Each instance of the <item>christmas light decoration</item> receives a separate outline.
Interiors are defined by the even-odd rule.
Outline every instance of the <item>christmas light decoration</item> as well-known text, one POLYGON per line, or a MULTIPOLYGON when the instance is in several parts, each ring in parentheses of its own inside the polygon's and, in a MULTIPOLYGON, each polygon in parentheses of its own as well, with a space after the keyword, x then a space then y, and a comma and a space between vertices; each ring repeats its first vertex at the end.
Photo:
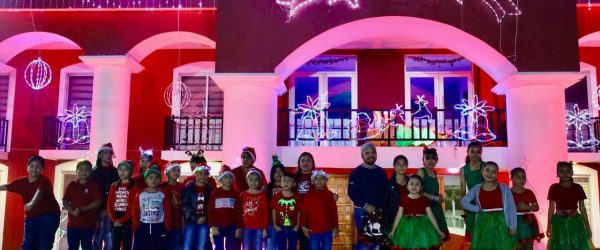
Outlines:
POLYGON ((480 101, 478 96, 476 94, 472 103, 465 99, 462 100, 462 104, 456 104, 453 109, 461 111, 462 120, 467 121, 452 133, 454 137, 463 140, 473 140, 483 142, 491 141, 496 139, 496 135, 490 130, 487 116, 487 112, 494 111, 495 108, 487 105, 487 101, 480 101))
POLYGON ((65 145, 84 144, 88 144, 90 137, 89 126, 87 122, 88 117, 92 113, 86 110, 85 106, 80 107, 76 104, 74 104, 71 110, 65 108, 64 112, 65 114, 63 124, 63 133, 58 139, 58 143, 65 145))
POLYGON ((595 137, 591 131, 593 130, 592 125, 590 122, 591 115, 587 109, 580 110, 578 104, 574 104, 572 112, 571 110, 566 110, 567 134, 567 143, 569 148, 580 149, 592 148, 598 146, 600 143, 595 137))
POLYGON ((26 68, 24 72, 24 77, 26 82, 28 86, 35 90, 39 90, 49 85, 52 79, 52 72, 50 66, 46 62, 42 60, 40 55, 38 58, 30 62, 26 68))
MULTIPOLYGON (((522 13, 521 11, 512 0, 482 0, 489 8, 494 14, 498 23, 501 23, 506 16, 512 16, 521 15, 522 13), (498 1, 501 1, 505 4, 502 4, 498 1)), ((458 3, 462 5, 463 4, 463 0, 457 0, 458 3)))
POLYGON ((334 130, 329 127, 329 123, 324 115, 324 111, 330 106, 330 102, 323 102, 324 97, 320 96, 313 100, 311 96, 307 96, 307 102, 303 104, 298 104, 297 108, 293 112, 301 115, 300 122, 300 129, 297 134, 296 140, 309 140, 316 141, 327 140, 336 136, 336 134, 334 130), (320 128, 321 120, 326 127, 320 128))
MULTIPOLYGON (((284 10, 288 12, 288 17, 291 18, 300 10, 308 6, 309 5, 318 3, 321 0, 276 0, 276 3, 284 10)), ((344 1, 351 9, 356 9, 360 7, 359 0, 327 0, 327 3, 330 7, 338 2, 344 1)))
POLYGON ((397 103, 394 109, 389 110, 386 117, 386 113, 382 114, 379 112, 374 112, 374 119, 372 120, 369 115, 365 112, 359 112, 356 117, 356 122, 351 129, 357 130, 357 135, 365 134, 366 136, 356 138, 359 140, 366 140, 376 138, 384 134, 386 130, 390 129, 390 127, 395 127, 399 125, 396 121, 398 117, 404 124, 404 110, 401 104, 400 106, 397 103))
POLYGON ((179 80, 172 83, 165 89, 163 97, 165 102, 168 107, 175 109, 182 109, 188 105, 191 99, 191 91, 187 85, 179 80))
POLYGON ((426 119, 432 119, 433 116, 431 112, 427 107, 428 101, 424 99, 425 95, 417 95, 417 101, 414 103, 418 105, 418 110, 412 114, 412 120, 419 119, 417 120, 426 119))
POLYGON ((0 9, 7 9, 15 10, 20 9, 142 9, 151 11, 155 10, 168 9, 212 8, 216 7, 213 0, 188 0, 184 1, 170 0, 77 0, 61 1, 43 0, 31 1, 9 0, 0 1, 0 9))

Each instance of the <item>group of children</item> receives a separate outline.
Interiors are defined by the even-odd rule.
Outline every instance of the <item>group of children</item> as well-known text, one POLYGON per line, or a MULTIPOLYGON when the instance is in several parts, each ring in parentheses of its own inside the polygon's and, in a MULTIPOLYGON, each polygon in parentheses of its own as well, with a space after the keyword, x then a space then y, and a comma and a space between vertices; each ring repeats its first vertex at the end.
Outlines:
MULTIPOLYGON (((111 183, 106 197, 90 161, 77 162, 77 179, 67 186, 63 199, 63 206, 68 212, 68 249, 92 249, 92 239, 99 220, 104 212, 111 222, 111 249, 237 249, 241 247, 245 249, 295 249, 299 241, 301 249, 331 249, 333 239, 338 231, 337 197, 327 187, 328 174, 321 170, 316 170, 313 156, 306 152, 299 156, 297 173, 289 173, 274 155, 269 184, 262 171, 254 166, 256 154, 253 148, 246 147, 241 154, 242 165, 230 171, 224 168, 215 180, 210 174, 210 169, 201 152, 189 156, 193 175, 180 183, 181 167, 178 163, 169 163, 162 171, 159 165, 152 162, 152 155, 147 152, 140 157, 140 173, 133 177, 134 163, 128 160, 120 162, 117 166, 118 180, 111 183), (168 178, 162 182, 163 173, 168 178)), ((471 249, 532 249, 534 241, 544 237, 533 213, 539 210, 534 192, 526 188, 526 171, 520 167, 510 170, 512 188, 498 181, 499 166, 493 162, 483 162, 481 158, 482 146, 476 142, 468 145, 466 165, 460 171, 463 194, 461 205, 467 212, 464 217, 471 249)), ((424 149, 423 167, 411 176, 407 176, 408 159, 401 155, 394 159, 394 173, 390 181, 386 212, 389 223, 387 233, 394 247, 402 249, 422 249, 437 248, 450 236, 441 207, 444 197, 440 195, 435 167, 439 158, 435 149, 424 149)), ((556 171, 560 181, 550 186, 547 236, 549 249, 592 249, 590 228, 584 204, 586 197, 581 186, 573 182, 573 168, 570 162, 558 162, 556 171)), ((57 227, 58 205, 53 195, 49 180, 41 174, 45 160, 37 155, 28 161, 28 175, 0 187, 0 191, 10 191, 22 195, 26 210, 24 249, 47 246, 51 233, 43 233, 57 227)))

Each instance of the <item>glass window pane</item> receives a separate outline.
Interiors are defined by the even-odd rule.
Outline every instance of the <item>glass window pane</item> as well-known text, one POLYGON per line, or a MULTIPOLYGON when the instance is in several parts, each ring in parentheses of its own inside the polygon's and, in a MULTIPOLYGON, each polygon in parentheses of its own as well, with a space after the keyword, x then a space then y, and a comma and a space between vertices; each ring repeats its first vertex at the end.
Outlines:
POLYGON ((420 106, 415 103, 418 99, 417 96, 424 96, 423 100, 429 103, 425 105, 429 108, 433 108, 435 105, 435 96, 434 77, 410 77, 410 97, 411 101, 410 106, 414 113, 417 111, 420 106))
POLYGON ((294 108, 296 108, 298 104, 303 104, 307 102, 307 96, 310 96, 314 100, 319 97, 319 77, 295 77, 295 104, 294 108))
POLYGON ((330 109, 329 116, 331 118, 350 118, 351 100, 352 97, 351 92, 351 77, 328 77, 328 100, 330 104, 329 111, 330 109))

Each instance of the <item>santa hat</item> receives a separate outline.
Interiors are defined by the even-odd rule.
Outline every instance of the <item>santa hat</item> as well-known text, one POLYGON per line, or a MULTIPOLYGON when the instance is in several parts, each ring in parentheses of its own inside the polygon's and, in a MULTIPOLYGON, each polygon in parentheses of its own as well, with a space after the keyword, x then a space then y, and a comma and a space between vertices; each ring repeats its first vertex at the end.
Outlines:
POLYGON ((168 164, 164 171, 165 175, 170 171, 175 168, 177 168, 181 169, 181 167, 179 163, 173 162, 172 163, 168 163, 168 164))
POLYGON ((258 175, 259 179, 263 178, 262 177, 261 173, 258 170, 254 169, 250 169, 246 175, 246 180, 248 179, 251 174, 255 174, 258 175))
POLYGON ((140 158, 146 157, 147 158, 151 161, 152 161, 153 157, 153 151, 152 149, 148 149, 144 150, 140 145, 139 149, 140 153, 140 158))
POLYGON ((224 172, 220 174, 217 178, 217 181, 222 181, 220 180, 226 176, 231 176, 234 180, 235 178, 235 176, 232 171, 224 171, 224 172))
POLYGON ((101 146, 97 151, 98 153, 105 150, 108 150, 114 153, 113 147, 111 142, 107 143, 102 145, 101 146))
POLYGON ((255 162, 256 160, 256 156, 255 149, 251 147, 245 147, 244 149, 243 147, 242 153, 246 153, 250 154, 250 155, 255 162))
POLYGON ((329 177, 327 173, 325 171, 321 170, 313 170, 311 176, 311 181, 315 179, 318 176, 322 176, 328 179, 329 179, 329 177))
POLYGON ((123 165, 127 167, 132 171, 134 170, 134 166, 132 161, 130 160, 124 160, 118 163, 117 168, 123 165))

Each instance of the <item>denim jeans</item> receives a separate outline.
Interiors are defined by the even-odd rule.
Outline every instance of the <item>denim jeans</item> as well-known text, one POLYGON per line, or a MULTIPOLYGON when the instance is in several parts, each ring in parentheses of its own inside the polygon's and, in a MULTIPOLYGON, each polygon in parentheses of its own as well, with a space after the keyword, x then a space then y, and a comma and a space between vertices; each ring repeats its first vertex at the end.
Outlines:
POLYGON ((94 232, 94 229, 83 229, 71 228, 67 228, 68 250, 79 250, 81 244, 81 249, 86 250, 92 250, 92 240, 94 232))
POLYGON ((230 250, 235 249, 235 240, 236 242, 235 236, 236 226, 235 224, 227 227, 218 227, 219 233, 219 235, 213 235, 214 244, 215 246, 215 250, 230 250))
POLYGON ((243 231, 243 238, 242 249, 245 250, 262 250, 262 231, 264 230, 258 229, 252 229, 244 228, 243 231))
POLYGON ((333 236, 332 231, 327 231, 329 232, 321 233, 311 233, 309 237, 309 242, 310 250, 331 250, 332 248, 333 236))
POLYGON ((186 224, 184 228, 184 243, 183 250, 191 250, 195 249, 200 250, 206 250, 208 243, 210 240, 209 231, 209 227, 207 223, 202 224, 186 224))
POLYGON ((60 214, 56 214, 51 214, 43 215, 25 219, 24 226, 24 236, 22 244, 22 250, 48 250, 53 248, 56 231, 59 228, 60 214))
POLYGON ((281 227, 282 231, 276 233, 277 244, 278 250, 296 250, 297 243, 298 239, 298 232, 294 231, 292 227, 281 227))
POLYGON ((182 240, 183 235, 183 231, 184 230, 180 229, 173 228, 168 234, 167 236, 168 240, 168 245, 170 250, 181 250, 183 241, 182 240))
MULTIPOLYGON (((366 213, 366 209, 360 208, 355 207, 354 210, 354 222, 356 226, 356 232, 361 232, 363 226, 364 218, 364 214, 366 213)), ((358 250, 378 250, 380 246, 378 245, 380 244, 372 243, 366 243, 360 240, 358 240, 355 249, 358 250)))
POLYGON ((145 223, 140 223, 139 227, 134 234, 133 250, 161 250, 168 249, 168 240, 167 235, 168 233, 164 224, 165 223, 155 223, 151 224, 145 223))
POLYGON ((276 232, 275 231, 272 225, 273 224, 268 224, 267 231, 267 235, 265 241, 265 249, 268 250, 277 250, 276 232))
POLYGON ((112 222, 107 214, 103 214, 105 215, 100 215, 98 219, 100 223, 100 227, 96 228, 94 232, 93 242, 93 246, 94 250, 112 250, 112 222))

